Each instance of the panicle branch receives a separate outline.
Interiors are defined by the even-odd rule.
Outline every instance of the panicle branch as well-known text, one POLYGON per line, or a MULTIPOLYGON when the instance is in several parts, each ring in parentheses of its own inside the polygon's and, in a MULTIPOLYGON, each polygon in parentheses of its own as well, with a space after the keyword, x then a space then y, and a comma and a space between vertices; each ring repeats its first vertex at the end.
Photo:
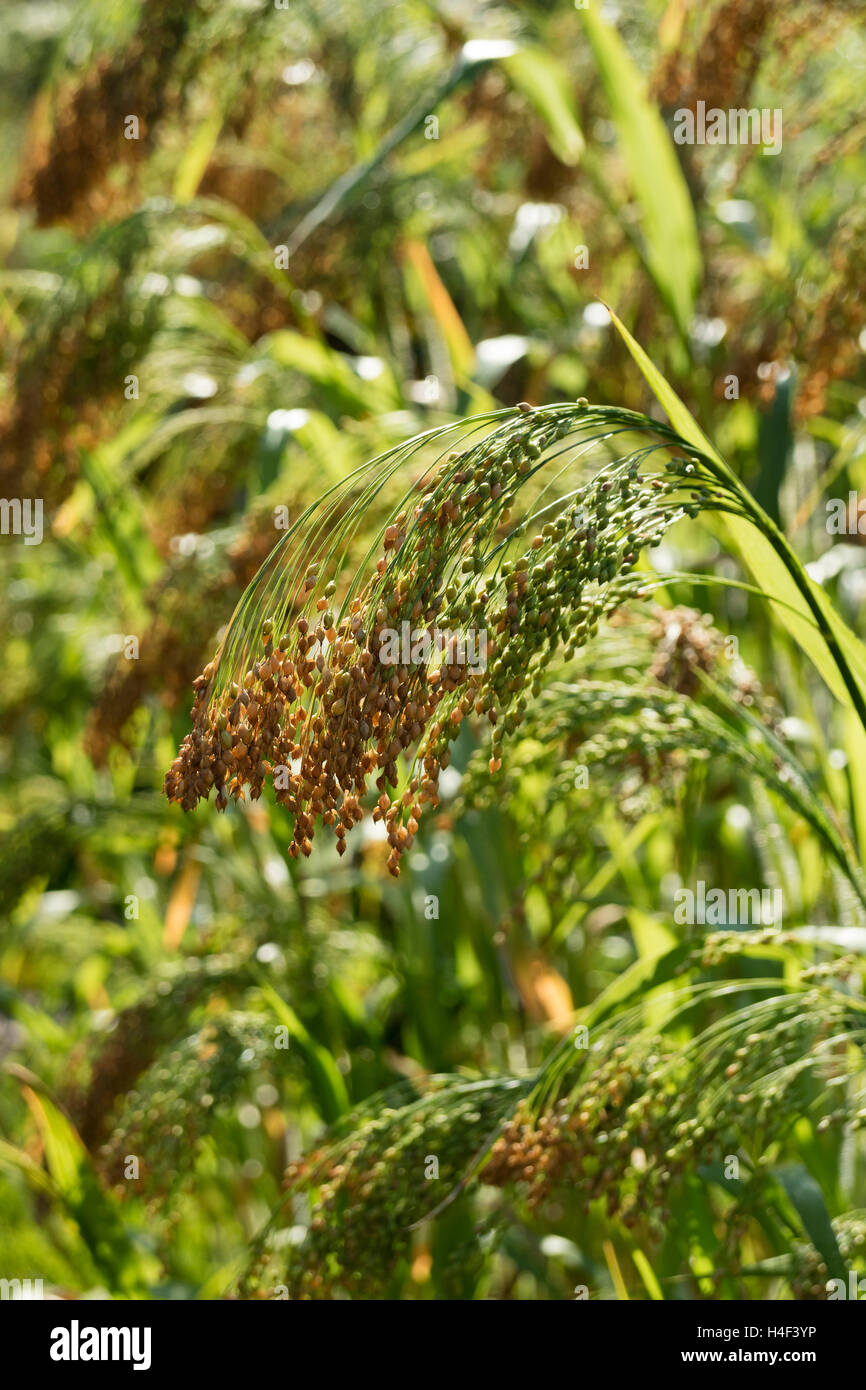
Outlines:
POLYGON ((672 522, 703 507, 733 509, 737 503, 672 431, 642 415, 580 403, 504 412, 465 422, 464 447, 440 456, 417 476, 359 571, 348 574, 347 548, 373 496, 406 464, 454 427, 405 444, 360 472, 369 480, 359 495, 356 476, 308 511, 263 568, 239 606, 219 653, 194 683, 193 725, 165 779, 166 795, 189 811, 213 790, 218 810, 246 794, 258 799, 268 779, 296 822, 289 854, 309 856, 318 822, 332 826, 342 855, 348 832, 363 818, 362 802, 372 783, 379 796, 372 818, 384 822, 390 847, 389 870, 397 876, 401 857, 412 845, 425 807, 439 804, 439 780, 465 718, 483 718, 492 730, 491 774, 499 770, 502 741, 520 726, 530 693, 538 694, 544 669, 558 653, 569 658, 596 634, 600 622, 646 583, 634 570, 643 547, 657 545, 672 522), (606 460, 591 480, 569 489, 564 476, 590 451, 606 460), (409 630, 412 641, 397 650, 390 639, 409 630), (465 658, 466 647, 487 657, 476 665, 465 658), (429 638, 444 631, 449 639, 431 649, 429 638), (632 447, 618 454, 620 436, 632 447), (482 640, 464 645, 466 632, 482 640), (665 468, 651 470, 661 454, 665 468))

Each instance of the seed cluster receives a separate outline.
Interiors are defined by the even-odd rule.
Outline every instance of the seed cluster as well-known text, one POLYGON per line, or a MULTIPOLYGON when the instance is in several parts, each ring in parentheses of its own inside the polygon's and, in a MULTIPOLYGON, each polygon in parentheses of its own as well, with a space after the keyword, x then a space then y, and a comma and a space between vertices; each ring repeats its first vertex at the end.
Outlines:
POLYGON ((153 1198, 194 1177, 195 1140, 213 1123, 213 1115, 259 1091, 252 1083, 260 1083, 273 1073, 274 1063, 291 1060, 291 1053, 275 1049, 262 1015, 229 1012, 208 1021, 201 1029, 158 1057, 125 1095, 110 1134, 98 1153, 99 1170, 121 1195, 141 1190, 153 1198), (139 1184, 131 1184, 125 1177, 124 1166, 128 1154, 140 1157, 139 1184))
MULTIPOLYGON (((296 822, 290 853, 309 855, 318 820, 333 827, 341 855, 349 832, 363 817, 362 800, 372 780, 379 795, 372 819, 384 822, 390 847, 389 870, 397 875, 402 854, 412 846, 424 808, 439 804, 439 780, 463 721, 476 715, 492 726, 490 772, 498 771, 502 741, 521 724, 529 693, 538 695, 543 669, 560 649, 567 660, 597 632, 600 620, 641 589, 640 577, 631 573, 642 547, 659 543, 668 524, 712 498, 700 479, 698 462, 675 454, 660 476, 641 472, 641 462, 663 444, 655 443, 608 466, 577 492, 544 505, 546 520, 526 545, 526 534, 542 509, 512 519, 519 494, 535 477, 560 440, 573 433, 576 445, 593 417, 584 402, 574 407, 522 408, 478 445, 450 455, 433 474, 420 479, 409 502, 385 529, 375 572, 359 592, 345 591, 339 612, 335 604, 341 557, 329 556, 301 566, 283 592, 281 612, 262 618, 249 667, 225 686, 221 655, 194 681, 193 727, 165 779, 165 794, 188 811, 214 790, 218 810, 248 791, 255 800, 271 776, 277 801, 289 808, 296 822), (401 634, 405 623, 411 634, 449 632, 450 643, 428 661, 402 651, 395 662, 382 643, 389 633, 401 634), (472 666, 460 649, 461 633, 486 642, 486 665, 472 666), (684 503, 674 498, 688 480, 697 488, 684 503), (285 629, 281 618, 293 608, 297 616, 285 629)), ((637 419, 624 412, 629 429, 637 419)))
POLYGON ((210 991, 245 977, 247 965, 227 956, 214 955, 203 959, 189 958, 158 983, 151 994, 119 1013, 93 1063, 91 1074, 86 1083, 69 1090, 64 1102, 88 1150, 95 1151, 104 1138, 116 1099, 129 1091, 138 1076, 151 1065, 162 1047, 176 1038, 191 1009, 210 991))
POLYGON ((702 615, 696 610, 680 605, 670 609, 655 608, 652 635, 657 647, 648 673, 658 682, 683 695, 695 696, 701 688, 701 674, 711 675, 716 682, 722 679, 730 686, 731 695, 738 704, 759 709, 766 723, 773 725, 779 723, 781 712, 776 702, 764 692, 756 674, 739 659, 729 660, 726 654, 726 637, 713 625, 711 615, 702 615))
MULTIPOLYGON (((771 1132, 774 1142, 819 1095, 841 1063, 832 1038, 845 1029, 848 1009, 841 995, 814 990, 754 1011, 746 1025, 740 1016, 709 1028, 702 1039, 700 1070, 691 1057, 671 1049, 669 1041, 640 1034, 636 1040, 622 1040, 600 1057, 595 1050, 573 1055, 586 1058, 577 1084, 536 1119, 525 1105, 493 1146, 482 1180, 498 1185, 521 1183, 531 1210, 535 1210, 563 1184, 582 1192, 587 1212, 591 1203, 604 1200, 608 1215, 634 1227, 652 1211, 661 1236, 666 1218, 666 1190, 699 1165, 723 1162, 725 1155, 740 1154, 745 1176, 767 1164, 762 1138, 771 1132), (753 1152, 744 1153, 743 1134, 754 1135, 753 1152)), ((845 1106, 824 1116, 827 1124, 851 1120, 845 1106)), ((742 943, 733 941, 732 952, 742 950, 742 943)), ((718 958, 710 949, 707 964, 718 958)))
POLYGON ((272 1298, 274 1285, 287 1285, 291 1299, 326 1299, 338 1289, 354 1297, 379 1296, 396 1262, 405 1256, 412 1242, 411 1225, 431 1213, 463 1177, 467 1163, 512 1106, 516 1093, 514 1081, 469 1083, 451 1078, 430 1078, 420 1099, 417 1092, 387 1096, 386 1103, 358 1124, 351 1137, 290 1166, 286 1171, 287 1205, 310 1180, 318 1183, 317 1199, 302 1247, 290 1253, 287 1263, 284 1244, 259 1250, 244 1277, 240 1295, 246 1298, 272 1298), (430 1156, 438 1161, 438 1176, 434 1181, 424 1176, 430 1156))
MULTIPOLYGON (((299 1193, 314 1187, 316 1199, 304 1240, 287 1246, 277 1221, 269 1228, 241 1283, 241 1297, 274 1297, 274 1285, 287 1285, 291 1298, 382 1297, 397 1265, 411 1251, 412 1228, 442 1205, 485 1186, 503 1188, 533 1212, 551 1213, 564 1190, 581 1195, 586 1209, 603 1202, 609 1216, 630 1228, 640 1225, 650 1243, 661 1242, 682 1185, 704 1165, 721 1165, 729 1155, 739 1158, 742 1189, 721 1223, 731 1259, 720 1248, 719 1268, 730 1272, 742 1237, 766 1200, 775 1147, 806 1113, 815 1118, 820 1131, 835 1125, 862 1126, 866 1119, 846 1083, 852 1062, 840 1040, 863 1036, 863 1011, 837 984, 852 966, 840 957, 819 981, 805 972, 803 984, 711 1020, 686 1046, 675 1045, 672 1032, 655 1037, 641 1030, 640 1006, 589 1032, 589 1049, 577 1049, 568 1037, 534 1079, 470 1082, 455 1078, 431 1078, 421 1087, 408 1083, 346 1120, 330 1143, 287 1169, 285 1219, 294 1223, 299 1193), (438 1182, 424 1177, 430 1156, 439 1159, 438 1182)), ((681 977, 725 967, 719 987, 730 990, 730 961, 790 939, 770 928, 747 932, 717 932, 684 953, 676 973, 681 977)), ((684 1011, 694 1006, 694 984, 680 994, 684 1011)), ((700 987, 710 998, 713 978, 700 987)))
MULTIPOLYGON (((814 1246, 803 1244, 797 1251, 796 1263, 791 1276, 791 1286, 793 1297, 799 1301, 826 1301, 829 1297, 828 1283, 830 1272, 820 1253, 814 1246)), ((855 1260, 862 1260, 866 1250, 866 1219, 857 1213, 847 1213, 832 1220, 838 1248, 846 1269, 853 1269, 855 1260)), ((846 1283, 845 1296, 849 1297, 849 1289, 846 1283)))
POLYGON ((78 478, 82 452, 96 448, 121 397, 125 373, 134 372, 163 312, 157 297, 150 297, 132 318, 129 312, 129 297, 123 288, 149 238, 148 217, 141 217, 114 238, 117 261, 112 267, 102 263, 95 252, 92 261, 83 256, 80 278, 71 277, 36 327, 17 347, 9 369, 14 386, 0 405, 0 487, 5 495, 41 496, 49 513, 70 494, 78 478))
POLYGON ((95 201, 94 194, 118 161, 139 162, 149 147, 152 128, 175 105, 168 95, 172 68, 198 7, 194 0, 153 0, 143 8, 141 23, 126 49, 115 56, 101 56, 83 81, 61 95, 49 143, 45 149, 34 149, 28 164, 28 173, 16 193, 18 203, 35 205, 38 225, 50 225, 67 217, 88 224, 96 216, 107 214, 111 203, 95 201), (124 139, 124 119, 128 113, 138 114, 142 127, 139 139, 124 139))
POLYGON ((651 82, 652 95, 662 104, 672 108, 688 104, 693 110, 698 99, 705 100, 707 109, 748 106, 750 91, 762 60, 764 47, 775 15, 772 0, 728 0, 715 9, 693 55, 689 56, 679 47, 664 55, 651 82))
POLYGON ((833 382, 845 378, 856 369, 859 349, 858 339, 862 328, 862 315, 859 310, 866 285, 864 258, 866 254, 866 216, 858 205, 840 219, 830 250, 830 278, 828 286, 818 302, 801 311, 803 320, 796 345, 797 355, 805 365, 805 380, 797 400, 796 411, 799 419, 809 418, 824 410, 827 393, 833 382))

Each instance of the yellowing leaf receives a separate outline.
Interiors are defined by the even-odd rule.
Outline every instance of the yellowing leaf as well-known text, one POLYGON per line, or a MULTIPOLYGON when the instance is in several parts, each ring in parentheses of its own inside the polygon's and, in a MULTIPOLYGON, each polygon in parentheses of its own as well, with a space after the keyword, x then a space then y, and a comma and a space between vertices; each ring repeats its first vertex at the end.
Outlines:
POLYGON ((194 906, 201 874, 201 864, 196 860, 188 858, 174 886, 167 906, 163 936, 163 945, 170 950, 175 950, 179 947, 189 921, 194 906))
POLYGON ((531 1017, 548 1023, 563 1036, 570 1031, 573 1023, 574 1004, 569 986, 562 976, 541 958, 535 957, 514 962, 514 975, 523 1003, 531 1017))
POLYGON ((174 197, 176 202, 185 203, 194 198, 218 140, 222 128, 223 118, 221 113, 217 113, 202 122, 187 145, 177 167, 174 184, 174 197))
POLYGON ((432 314, 438 324, 447 345, 455 379, 465 378, 473 369, 475 357, 473 346, 457 310, 438 272, 425 244, 418 240, 410 240, 405 247, 405 256, 416 275, 432 314))

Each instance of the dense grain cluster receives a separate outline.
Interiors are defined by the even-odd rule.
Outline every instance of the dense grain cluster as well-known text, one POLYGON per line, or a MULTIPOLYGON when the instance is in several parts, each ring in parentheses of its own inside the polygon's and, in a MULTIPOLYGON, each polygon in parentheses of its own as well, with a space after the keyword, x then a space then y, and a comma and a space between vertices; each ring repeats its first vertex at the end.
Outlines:
POLYGON ((177 106, 177 95, 172 99, 173 65, 199 8, 193 0, 150 0, 142 9, 141 21, 127 47, 115 55, 101 55, 81 83, 67 88, 58 99, 50 140, 33 151, 17 193, 17 202, 35 207, 38 226, 68 219, 86 225, 112 209, 111 194, 101 201, 94 195, 119 162, 138 163, 150 152, 153 127, 177 106), (141 121, 140 139, 124 139, 124 120, 131 112, 141 121))
POLYGON ((704 100, 707 107, 722 108, 748 106, 752 86, 761 63, 768 30, 772 24, 774 8, 771 0, 726 0, 710 17, 693 54, 689 55, 679 46, 663 56, 651 84, 653 94, 660 103, 671 108, 688 104, 693 110, 698 100, 704 100))
POLYGON ((141 259, 150 252, 160 216, 143 211, 80 248, 61 287, 49 297, 42 313, 33 316, 28 332, 17 341, 9 362, 11 389, 0 403, 0 488, 5 496, 32 494, 42 498, 49 513, 68 497, 79 478, 82 459, 103 440, 122 402, 125 375, 140 370, 139 362, 163 317, 159 296, 134 299, 133 281, 141 259))
MULTIPOLYGON (((851 971, 851 960, 840 957, 815 972, 804 970, 801 984, 750 1002, 711 1023, 684 1047, 674 1041, 676 1018, 694 1004, 694 987, 678 983, 696 970, 705 981, 700 990, 712 998, 712 972, 748 950, 758 957, 787 939, 771 929, 717 934, 678 953, 668 1031, 656 1037, 640 1026, 642 1004, 589 1031, 589 1047, 577 1050, 569 1036, 550 1058, 534 1083, 506 1078, 476 1082, 432 1077, 419 1089, 407 1084, 346 1120, 345 1132, 286 1171, 285 1220, 292 1220, 293 1200, 307 1187, 317 1193, 305 1239, 289 1247, 271 1227, 240 1284, 242 1297, 274 1297, 275 1286, 287 1287, 291 1298, 374 1297, 385 1294, 398 1263, 408 1257, 417 1224, 441 1207, 478 1190, 477 1183, 503 1189, 542 1218, 576 1193, 581 1203, 630 1228, 639 1227, 650 1249, 663 1240, 685 1183, 722 1168, 727 1155, 738 1155, 741 1185, 720 1222, 727 1240, 738 1241, 767 1200, 774 1156, 769 1137, 777 1141, 806 1112, 820 1114, 819 1129, 866 1123, 842 1084, 852 1064, 840 1039, 863 1036, 863 1010, 837 986, 851 971), (438 1182, 427 1181, 424 1167, 434 1154, 439 1162, 438 1182)), ((738 987, 743 1001, 750 997, 747 983, 738 987)))
POLYGON ((99 1169, 121 1196, 135 1190, 155 1198, 194 1178, 195 1168, 191 1155, 196 1141, 214 1123, 214 1116, 244 1099, 251 1105, 254 1095, 273 1104, 279 1093, 269 1080, 277 1064, 294 1061, 290 1053, 273 1048, 271 1032, 262 1026, 262 1015, 229 1011, 208 1020, 201 1028, 165 1051, 138 1077, 123 1098, 106 1142, 98 1150, 99 1169), (142 1160, 139 1180, 132 1189, 123 1172, 128 1154, 138 1154, 142 1160))
MULTIPOLYGON (((534 410, 526 405, 480 443, 451 455, 416 485, 414 497, 385 529, 375 572, 357 592, 350 589, 336 610, 340 556, 302 564, 277 600, 278 615, 259 618, 249 662, 226 686, 223 654, 194 681, 193 727, 165 779, 166 795, 188 811, 214 790, 218 810, 248 791, 255 800, 270 776, 278 799, 296 818, 290 854, 309 854, 318 821, 332 826, 342 855, 347 833, 363 818, 362 800, 372 780, 379 796, 372 818, 384 822, 390 847, 389 868, 396 876, 401 856, 412 844, 425 806, 439 804, 439 780, 463 721, 478 716, 492 727, 491 773, 498 771, 502 741, 521 725, 529 693, 538 694, 543 668, 559 650, 568 659, 597 632, 600 620, 642 587, 632 572, 642 546, 657 545, 670 522, 713 502, 695 460, 675 453, 661 475, 641 472, 641 463, 664 445, 654 443, 607 465, 584 487, 516 516, 518 494, 544 464, 567 457, 593 416, 585 404, 534 410), (388 635, 411 636, 394 659, 388 635), (673 496, 689 481, 695 488, 683 503, 673 496), (486 644, 486 660, 473 665, 471 653, 486 644), (442 650, 435 650, 437 632, 448 635, 442 650), (574 439, 562 450, 555 445, 574 431, 574 439), (282 618, 304 602, 287 627, 282 618), (425 656, 419 633, 432 644, 425 656)), ((619 430, 629 432, 648 423, 623 411, 619 430)))
POLYGON ((290 1298, 329 1299, 340 1289, 356 1297, 379 1297, 397 1261, 407 1256, 413 1240, 412 1224, 433 1211, 463 1177, 466 1165, 526 1089, 510 1078, 473 1083, 450 1077, 431 1077, 419 1089, 404 1085, 356 1120, 358 1126, 347 1139, 337 1141, 288 1168, 284 1179, 288 1195, 284 1209, 288 1215, 299 1192, 311 1182, 318 1185, 317 1200, 301 1251, 286 1258, 285 1244, 266 1242, 256 1254, 241 1283, 243 1298, 273 1298, 275 1285, 287 1286, 290 1298), (429 1157, 438 1162, 437 1180, 429 1180, 429 1157))
MULTIPOLYGON (((746 1180, 753 1167, 767 1164, 760 1137, 771 1130, 776 1138, 816 1098, 838 1067, 846 1067, 831 1039, 844 1029, 848 1012, 843 996, 815 991, 753 1009, 747 1028, 740 1017, 710 1027, 702 1040, 700 1072, 668 1038, 647 1036, 617 1041, 607 1053, 589 1050, 576 1083, 538 1118, 525 1106, 493 1145, 483 1181, 499 1185, 521 1183, 530 1207, 536 1209, 562 1185, 580 1191, 587 1211, 591 1202, 604 1201, 609 1217, 619 1217, 627 1227, 637 1225, 652 1210, 658 1237, 664 1233, 667 1185, 680 1182, 700 1165, 720 1164, 727 1154, 740 1154, 746 1180), (755 1135, 754 1152, 744 1148, 743 1133, 755 1135)), ((851 1118, 844 1108, 827 1110, 827 1123, 841 1123, 851 1118)), ((704 960, 715 959, 711 949, 704 960)))
POLYGON ((828 391, 834 382, 844 379, 854 371, 860 352, 859 339, 862 329, 862 307, 864 288, 864 255, 866 251, 866 216, 861 207, 856 207, 840 219, 829 249, 830 278, 818 301, 800 309, 799 337, 790 347, 804 363, 804 382, 796 403, 798 419, 810 418, 824 410, 828 391))
POLYGON ((85 1145, 94 1152, 109 1129, 114 1105, 134 1084, 137 1078, 150 1066, 160 1050, 176 1037, 190 1009, 211 991, 237 982, 245 977, 246 964, 227 956, 213 955, 204 959, 189 958, 162 980, 143 998, 116 1015, 92 1064, 91 1072, 85 1084, 70 1088, 65 1098, 65 1104, 85 1145))

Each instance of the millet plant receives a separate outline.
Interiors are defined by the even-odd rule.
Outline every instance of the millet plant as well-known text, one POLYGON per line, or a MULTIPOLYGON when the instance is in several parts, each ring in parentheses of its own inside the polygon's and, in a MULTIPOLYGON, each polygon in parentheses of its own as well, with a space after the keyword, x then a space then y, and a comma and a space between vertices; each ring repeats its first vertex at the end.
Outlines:
MULTIPOLYGON (((691 621, 684 663, 657 639, 652 666, 637 680, 592 679, 594 638, 611 618, 628 650, 627 608, 637 612, 666 581, 642 559, 678 520, 715 515, 748 526, 781 564, 800 606, 769 594, 824 644, 823 668, 861 714, 864 701, 851 636, 834 621, 782 536, 669 394, 665 400, 684 433, 641 414, 586 402, 502 411, 429 433, 384 454, 309 508, 267 560, 230 621, 219 650, 194 684, 193 726, 166 778, 165 793, 189 812, 213 791, 217 808, 272 786, 295 823, 289 854, 309 856, 319 821, 335 829, 338 855, 367 812, 384 825, 393 875, 417 838, 423 811, 441 805, 440 779, 464 724, 488 731, 466 772, 462 809, 487 799, 513 755, 518 777, 549 757, 546 803, 536 809, 535 840, 550 861, 567 861, 581 812, 573 792, 575 765, 636 766, 647 783, 671 790, 690 759, 732 764, 811 827, 846 887, 841 897, 862 921, 866 895, 856 852, 837 810, 786 741, 780 714, 747 671, 719 679, 719 635, 691 621), (389 658, 384 639, 407 623, 413 634, 480 629, 489 637, 484 668, 456 660, 456 645, 402 664, 389 658), (387 489, 395 496, 390 515, 360 564, 347 564, 348 546, 371 500, 387 489), (572 807, 557 833, 559 804, 572 807)), ((841 953, 782 982, 775 963, 803 943, 774 925, 749 934, 723 933, 680 944, 597 1000, 534 1075, 473 1081, 442 1076, 399 1088, 344 1121, 325 1146, 288 1170, 289 1210, 301 1186, 319 1189, 312 1219, 286 1266, 279 1213, 263 1233, 241 1288, 250 1296, 383 1295, 411 1259, 413 1231, 477 1199, 475 1240, 492 1240, 504 1214, 488 1190, 503 1187, 542 1221, 561 1211, 562 1189, 656 1247, 698 1173, 725 1191, 722 1246, 757 1219, 771 1247, 781 1247, 788 1203, 804 1202, 801 1170, 775 1161, 799 1115, 818 1111, 819 1127, 861 1124, 863 1002, 856 990, 857 958, 841 953), (447 1194, 424 1183, 424 1164, 433 1154, 447 1194), (675 1040, 685 1017, 704 1020, 685 1046, 675 1040), (732 1180, 720 1156, 736 1158, 732 1180), (726 975, 754 960, 741 979, 726 975)), ((839 1248, 855 1217, 827 1228, 809 1290, 845 1267, 839 1248)), ((658 1288, 644 1256, 636 1263, 650 1297, 658 1288)), ((721 1270, 705 1287, 737 1289, 721 1270)), ((769 1268, 794 1276, 796 1261, 769 1268)))

